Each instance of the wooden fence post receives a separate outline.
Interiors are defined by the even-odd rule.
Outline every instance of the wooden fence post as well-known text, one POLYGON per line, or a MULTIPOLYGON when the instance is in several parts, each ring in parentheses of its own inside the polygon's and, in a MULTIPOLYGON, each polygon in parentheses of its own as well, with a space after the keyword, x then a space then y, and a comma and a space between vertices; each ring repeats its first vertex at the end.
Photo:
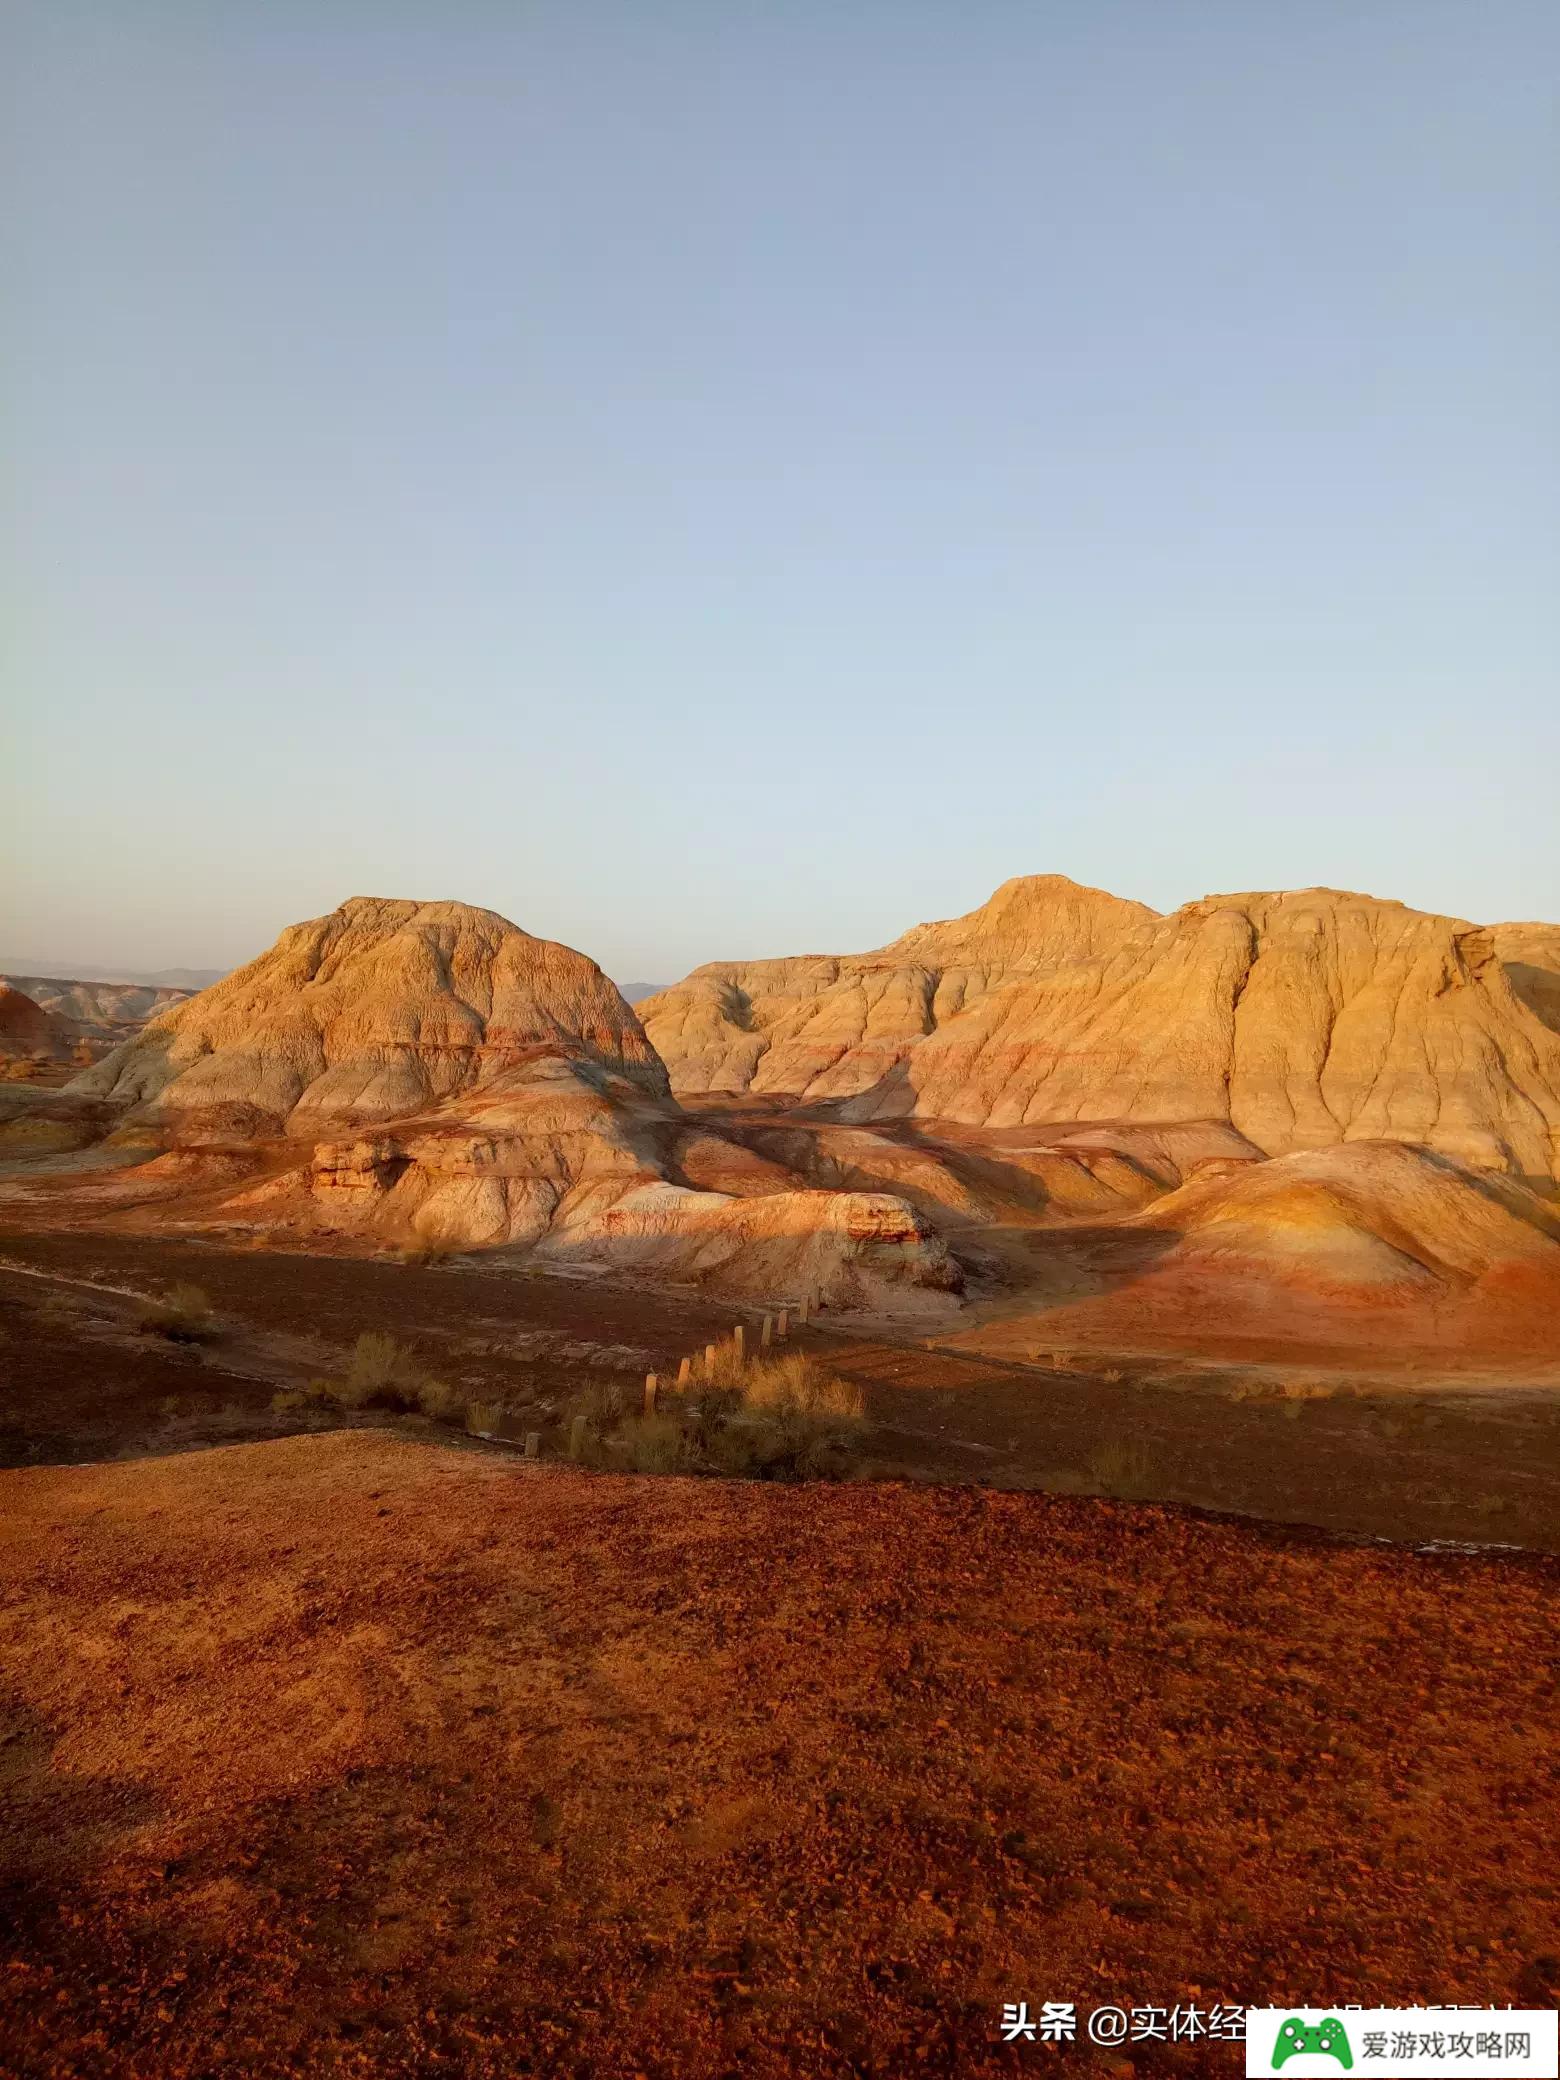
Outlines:
POLYGON ((652 1371, 645 1376, 643 1411, 646 1416, 654 1415, 656 1409, 658 1389, 658 1375, 652 1371))
POLYGON ((680 1363, 676 1383, 677 1390, 682 1391, 686 1389, 690 1381, 692 1364, 691 1358, 684 1356, 680 1363))
POLYGON ((745 1327, 739 1323, 735 1328, 733 1334, 733 1342, 735 1358, 739 1367, 745 1363, 745 1327))
POLYGON ((584 1455, 588 1424, 587 1416, 582 1413, 574 1417, 571 1425, 569 1445, 569 1456, 572 1461, 578 1462, 584 1455))
POLYGON ((782 1342, 788 1340, 788 1310, 783 1307, 778 1310, 776 1329, 776 1340, 782 1342))
POLYGON ((771 1348, 773 1329, 772 1315, 765 1313, 762 1320, 760 1343, 762 1349, 771 1348))
POLYGON ((538 1460, 540 1452, 541 1434, 537 1431, 529 1431, 525 1437, 525 1457, 529 1460, 538 1460))

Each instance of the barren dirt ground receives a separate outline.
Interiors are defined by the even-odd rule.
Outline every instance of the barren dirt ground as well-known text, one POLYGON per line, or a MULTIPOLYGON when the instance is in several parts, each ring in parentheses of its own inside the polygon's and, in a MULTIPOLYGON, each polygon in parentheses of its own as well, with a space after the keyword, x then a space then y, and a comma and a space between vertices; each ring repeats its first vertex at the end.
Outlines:
POLYGON ((1151 2042, 1060 2057, 995 2041, 1003 2001, 1151 2004, 1554 2000, 1560 1902, 1552 1850, 1560 1765, 1553 1658, 1560 1583, 1553 1559, 1417 1554, 1095 1500, 893 1484, 800 1489, 579 1474, 462 1446, 341 1432, 123 1464, 15 1469, 2 1475, 0 1644, 9 1688, 0 1744, 5 1946, 0 2038, 9 2071, 32 2076, 257 2074, 766 2076, 986 2072, 1236 2073, 1238 2045, 1151 2042))
MULTIPOLYGON (((1005 1355, 837 1331, 826 1320, 799 1340, 863 1387, 873 1423, 869 1468, 884 1475, 1148 1497, 1356 1534, 1560 1550, 1560 1390, 1531 1365, 1480 1375, 1398 1358, 1366 1373, 1322 1365, 1072 1352, 1064 1364, 1015 1362, 1005 1355)), ((607 1378, 637 1388, 650 1368, 664 1375, 739 1319, 730 1307, 590 1282, 521 1274, 490 1259, 428 1267, 349 1257, 295 1256, 139 1236, 63 1233, 0 1236, 0 1278, 0 1465, 80 1461, 277 1436, 326 1419, 271 1414, 273 1393, 339 1366, 363 1329, 388 1329, 464 1392, 508 1405, 516 1434, 537 1426, 555 1443, 569 1393, 607 1378), (224 1334, 208 1348, 176 1349, 135 1333, 135 1299, 182 1278, 198 1281, 218 1309, 224 1334)))
MULTIPOLYGON (((195 2080, 204 2074, 645 2076, 645 2080, 1063 2070, 1060 2054, 996 2040, 1005 2000, 1133 2007, 1348 2000, 1552 2003, 1560 1976, 1560 1895, 1554 1875, 1560 1398, 1536 1379, 1395 1362, 1378 1372, 1076 1352, 1058 1366, 815 1327, 804 1342, 867 1391, 870 1482, 798 1488, 583 1474, 403 1418, 276 1414, 274 1393, 338 1365, 363 1329, 388 1329, 463 1391, 504 1403, 556 1451, 569 1393, 592 1381, 639 1381, 732 1327, 730 1308, 478 1262, 426 1266, 77 1232, 0 1237, 0 2073, 24 2080, 195 2080), (211 1345, 174 1347, 136 1328, 137 1297, 190 1278, 210 1293, 222 1331, 211 1345)), ((1147 2040, 1065 2051, 1066 2070, 1131 2075, 1235 2073, 1237 2045, 1147 2040)))

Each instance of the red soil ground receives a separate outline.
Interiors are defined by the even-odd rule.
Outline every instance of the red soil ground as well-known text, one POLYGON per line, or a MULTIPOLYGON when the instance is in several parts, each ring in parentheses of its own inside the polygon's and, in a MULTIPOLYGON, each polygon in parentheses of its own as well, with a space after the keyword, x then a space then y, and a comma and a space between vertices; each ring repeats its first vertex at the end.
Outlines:
MULTIPOLYGON (((1043 2050, 995 2042, 1001 2002, 1553 2002, 1560 1907, 1552 1845, 1560 1759, 1553 1653, 1560 1575, 1551 1559, 1423 1555, 1101 1501, 900 1485, 796 1489, 592 1475, 352 1432, 114 1465, 27 1468, 0 1474, 0 1645, 8 1692, 0 1735, 0 2069, 38 2079, 194 2080, 195 2075, 646 2075, 646 2080, 1062 2070, 1043 2050)), ((1238 2045, 1139 2045, 1066 2055, 1077 2073, 1235 2074, 1238 2045)))

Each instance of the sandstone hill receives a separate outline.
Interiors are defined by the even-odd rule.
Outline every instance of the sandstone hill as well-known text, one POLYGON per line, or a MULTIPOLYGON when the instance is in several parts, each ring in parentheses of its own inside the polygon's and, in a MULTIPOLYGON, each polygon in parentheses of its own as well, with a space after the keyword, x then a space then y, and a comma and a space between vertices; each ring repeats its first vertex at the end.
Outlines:
POLYGON ((1302 1152, 1257 1164, 1214 1164, 1133 1218, 1133 1226, 1173 1231, 1178 1249, 1207 1263, 1258 1267, 1263 1278, 1292 1277, 1306 1285, 1347 1288, 1464 1289, 1494 1278, 1506 1292, 1526 1286, 1525 1272, 1560 1299, 1560 1210, 1506 1177, 1480 1176, 1424 1148, 1380 1142, 1302 1152))
POLYGON ((132 1103, 140 1118, 178 1118, 186 1133, 297 1134, 412 1115, 469 1089, 482 1088, 544 1056, 591 1064, 657 1095, 667 1091, 666 1072, 616 989, 584 955, 519 930, 496 913, 461 905, 358 898, 322 918, 288 928, 265 954, 150 1023, 136 1039, 75 1081, 81 1093, 132 1103))
POLYGON ((68 1058, 70 1034, 64 1024, 30 996, 0 977, 0 1060, 17 1063, 58 1061, 68 1058))
POLYGON ((0 980, 23 992, 42 1008, 61 1021, 75 1043, 93 1054, 104 1053, 128 1040, 148 1020, 179 1004, 194 992, 180 988, 123 982, 13 974, 6 974, 0 980))
POLYGON ((1473 1370, 1505 1386, 1530 1376, 1536 1360, 1552 1373, 1560 1305, 1560 1207, 1512 1178, 1467 1169, 1430 1149, 1394 1142, 1353 1142, 1254 1162, 1215 1160, 1183 1184, 1105 1231, 1051 1230, 1036 1261, 1034 1284, 1058 1301, 1044 1313, 993 1315, 960 1338, 972 1348, 1031 1357, 1035 1343, 1132 1351, 1224 1352, 1270 1364, 1305 1354, 1344 1350, 1473 1370))
POLYGON ((1503 965, 1513 990, 1541 1022, 1560 1033, 1560 925, 1533 923, 1511 923, 1490 927, 1490 940, 1495 955, 1503 965))
POLYGON ((462 1248, 520 1246, 574 1266, 628 1270, 759 1295, 820 1288, 843 1304, 870 1301, 883 1285, 941 1290, 958 1283, 944 1247, 906 1202, 887 1194, 778 1190, 757 1204, 686 1181, 676 1156, 691 1127, 669 1092, 666 1072, 630 1007, 593 962, 572 949, 529 935, 495 913, 461 904, 353 899, 328 916, 292 927, 259 959, 151 1021, 136 1037, 75 1079, 65 1095, 148 1158, 94 1184, 101 1209, 190 1223, 462 1248))
POLYGON ((679 1093, 791 1094, 853 1123, 909 1117, 1003 1127, 1090 1122, 1224 1122, 1267 1155, 1360 1140, 1417 1142, 1475 1166, 1547 1180, 1560 1176, 1560 926, 1479 926, 1368 897, 1321 889, 1204 898, 1167 916, 1055 876, 1013 880, 969 916, 916 928, 871 954, 709 964, 638 1008, 679 1093))

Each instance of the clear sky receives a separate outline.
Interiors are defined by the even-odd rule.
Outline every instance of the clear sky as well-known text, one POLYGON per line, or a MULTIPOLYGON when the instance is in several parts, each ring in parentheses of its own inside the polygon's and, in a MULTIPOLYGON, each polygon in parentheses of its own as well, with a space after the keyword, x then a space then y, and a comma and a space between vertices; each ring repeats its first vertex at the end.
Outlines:
POLYGON ((586 949, 621 979, 672 978, 703 958, 860 947, 973 905, 1011 873, 1056 870, 1165 907, 1218 890, 1329 883, 1481 918, 1560 915, 1560 224, 1553 0, 580 0, 356 6, 341 0, 23 0, 5 10, 6 644, 5 950, 70 962, 225 965, 353 893, 462 897, 586 949))

